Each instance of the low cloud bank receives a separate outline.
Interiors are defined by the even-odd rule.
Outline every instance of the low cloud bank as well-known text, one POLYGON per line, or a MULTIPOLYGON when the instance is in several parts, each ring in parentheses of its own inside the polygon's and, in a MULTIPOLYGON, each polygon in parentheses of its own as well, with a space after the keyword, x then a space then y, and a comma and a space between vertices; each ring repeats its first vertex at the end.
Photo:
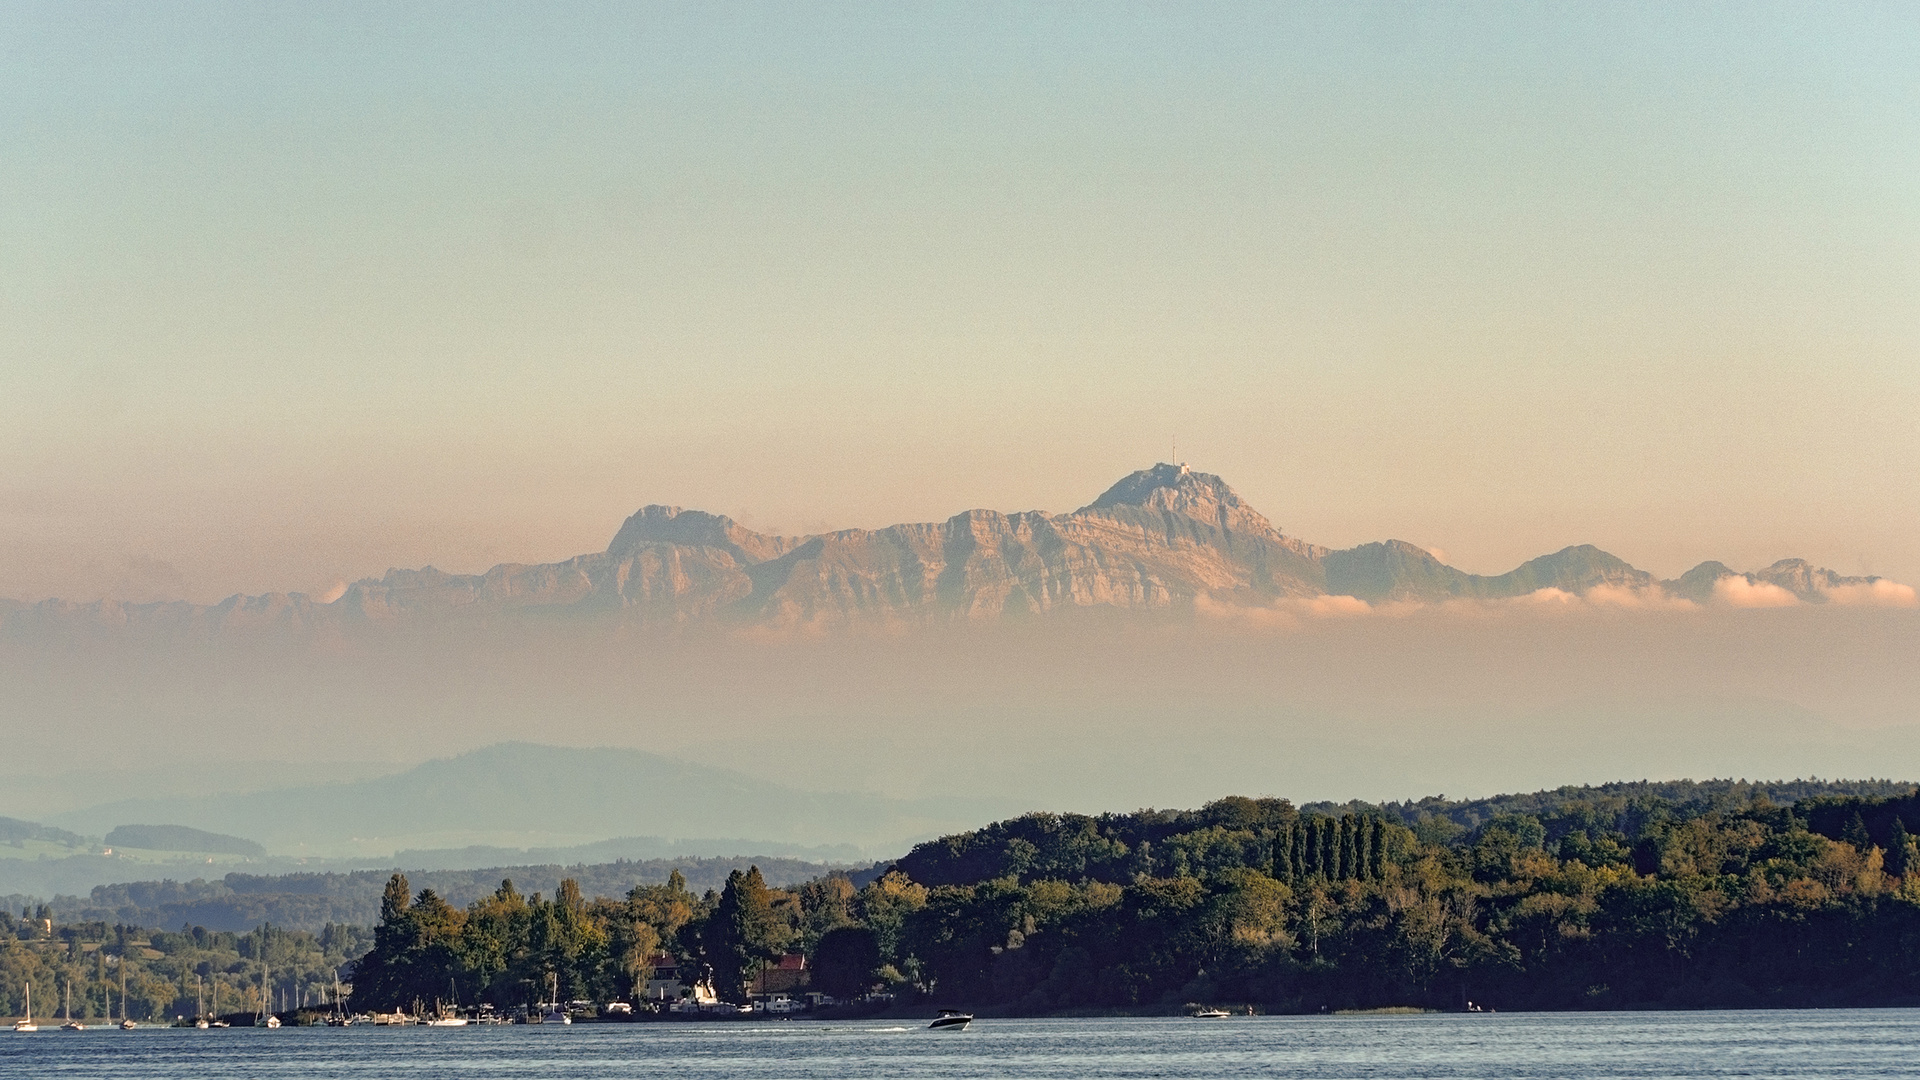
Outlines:
POLYGON ((1727 576, 1714 582, 1713 597, 1716 602, 1739 608, 1791 607, 1799 603, 1799 598, 1789 590, 1771 583, 1750 581, 1743 576, 1727 576))
POLYGON ((1917 607, 1916 591, 1913 587, 1888 580, 1882 579, 1867 583, 1843 585, 1826 590, 1826 595, 1831 602, 1851 606, 1899 607, 1917 607))

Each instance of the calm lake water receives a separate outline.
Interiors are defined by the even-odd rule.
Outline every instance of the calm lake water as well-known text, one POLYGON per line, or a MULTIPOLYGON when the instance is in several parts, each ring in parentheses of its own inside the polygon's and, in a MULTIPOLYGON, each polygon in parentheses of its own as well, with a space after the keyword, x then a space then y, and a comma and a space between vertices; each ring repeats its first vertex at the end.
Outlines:
POLYGON ((198 1080, 232 1078, 329 1078, 429 1080, 440 1078, 823 1078, 1232 1078, 1612 1078, 1775 1077, 1788 1079, 1920 1076, 1920 1009, 1630 1014, 1527 1014, 1177 1019, 983 1021, 964 1033, 941 1033, 887 1022, 586 1025, 448 1029, 114 1030, 17 1034, 0 1030, 0 1077, 198 1080))

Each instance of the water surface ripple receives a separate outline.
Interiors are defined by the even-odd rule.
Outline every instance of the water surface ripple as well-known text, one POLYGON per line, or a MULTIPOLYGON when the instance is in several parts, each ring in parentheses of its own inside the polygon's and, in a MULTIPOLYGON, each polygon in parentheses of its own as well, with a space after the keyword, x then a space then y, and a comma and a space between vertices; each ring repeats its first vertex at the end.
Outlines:
POLYGON ((1920 1009, 1602 1014, 1534 1014, 982 1021, 964 1033, 942 1033, 890 1022, 585 1025, 449 1029, 113 1030, 16 1034, 0 1030, 0 1077, 141 1080, 320 1078, 387 1080, 510 1077, 519 1080, 600 1080, 666 1076, 723 1080, 1077 1078, 1187 1078, 1284 1077, 1308 1080, 1602 1080, 1606 1078, 1791 1078, 1920 1077, 1920 1009))

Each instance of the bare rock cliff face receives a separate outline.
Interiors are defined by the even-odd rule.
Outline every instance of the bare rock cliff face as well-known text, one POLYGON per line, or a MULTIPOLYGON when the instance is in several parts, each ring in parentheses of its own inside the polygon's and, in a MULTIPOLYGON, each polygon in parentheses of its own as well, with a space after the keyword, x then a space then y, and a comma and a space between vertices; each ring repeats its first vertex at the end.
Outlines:
POLYGON ((1791 559, 1743 576, 1718 563, 1704 563, 1676 581, 1663 582, 1592 546, 1570 547, 1494 577, 1463 573, 1415 545, 1392 540, 1334 552, 1285 535, 1216 476, 1162 463, 1125 477, 1088 505, 1070 513, 967 511, 943 521, 788 538, 755 533, 722 516, 662 505, 646 506, 625 520, 606 550, 547 565, 503 564, 476 576, 401 569, 355 583, 330 605, 296 594, 235 597, 216 605, 0 602, 0 634, 34 636, 136 629, 204 635, 346 631, 357 625, 407 625, 506 617, 516 613, 596 615, 642 626, 678 626, 710 621, 782 627, 863 622, 989 621, 1076 609, 1180 610, 1200 603, 1249 607, 1332 594, 1391 604, 1504 599, 1551 588, 1578 595, 1603 586, 1708 602, 1724 577, 1776 585, 1804 600, 1820 602, 1831 589, 1878 580, 1846 577, 1791 559))
POLYGON ((1215 476, 1163 465, 1128 476, 1094 503, 1070 514, 969 510, 940 523, 903 524, 875 531, 851 530, 798 539, 760 536, 725 519, 653 506, 630 518, 605 556, 621 566, 622 585, 604 600, 645 617, 687 617, 717 613, 778 624, 859 619, 994 619, 1074 607, 1163 608, 1189 604, 1201 594, 1252 602, 1283 595, 1314 595, 1323 590, 1316 548, 1285 537, 1215 476), (652 597, 673 597, 671 605, 649 605, 652 597))

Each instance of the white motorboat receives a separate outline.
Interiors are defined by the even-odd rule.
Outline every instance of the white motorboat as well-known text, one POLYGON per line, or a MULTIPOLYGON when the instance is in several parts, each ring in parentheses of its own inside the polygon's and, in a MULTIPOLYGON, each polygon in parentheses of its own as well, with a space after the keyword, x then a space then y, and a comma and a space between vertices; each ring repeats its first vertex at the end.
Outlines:
POLYGON ((929 1030, 946 1030, 961 1031, 966 1029, 974 1019, 973 1014, 953 1009, 942 1009, 938 1018, 928 1025, 929 1030))
POLYGON ((1216 1008, 1205 1008, 1197 1011, 1191 1014, 1193 1018, 1212 1019, 1225 1018, 1231 1015, 1229 1012, 1216 1008))

